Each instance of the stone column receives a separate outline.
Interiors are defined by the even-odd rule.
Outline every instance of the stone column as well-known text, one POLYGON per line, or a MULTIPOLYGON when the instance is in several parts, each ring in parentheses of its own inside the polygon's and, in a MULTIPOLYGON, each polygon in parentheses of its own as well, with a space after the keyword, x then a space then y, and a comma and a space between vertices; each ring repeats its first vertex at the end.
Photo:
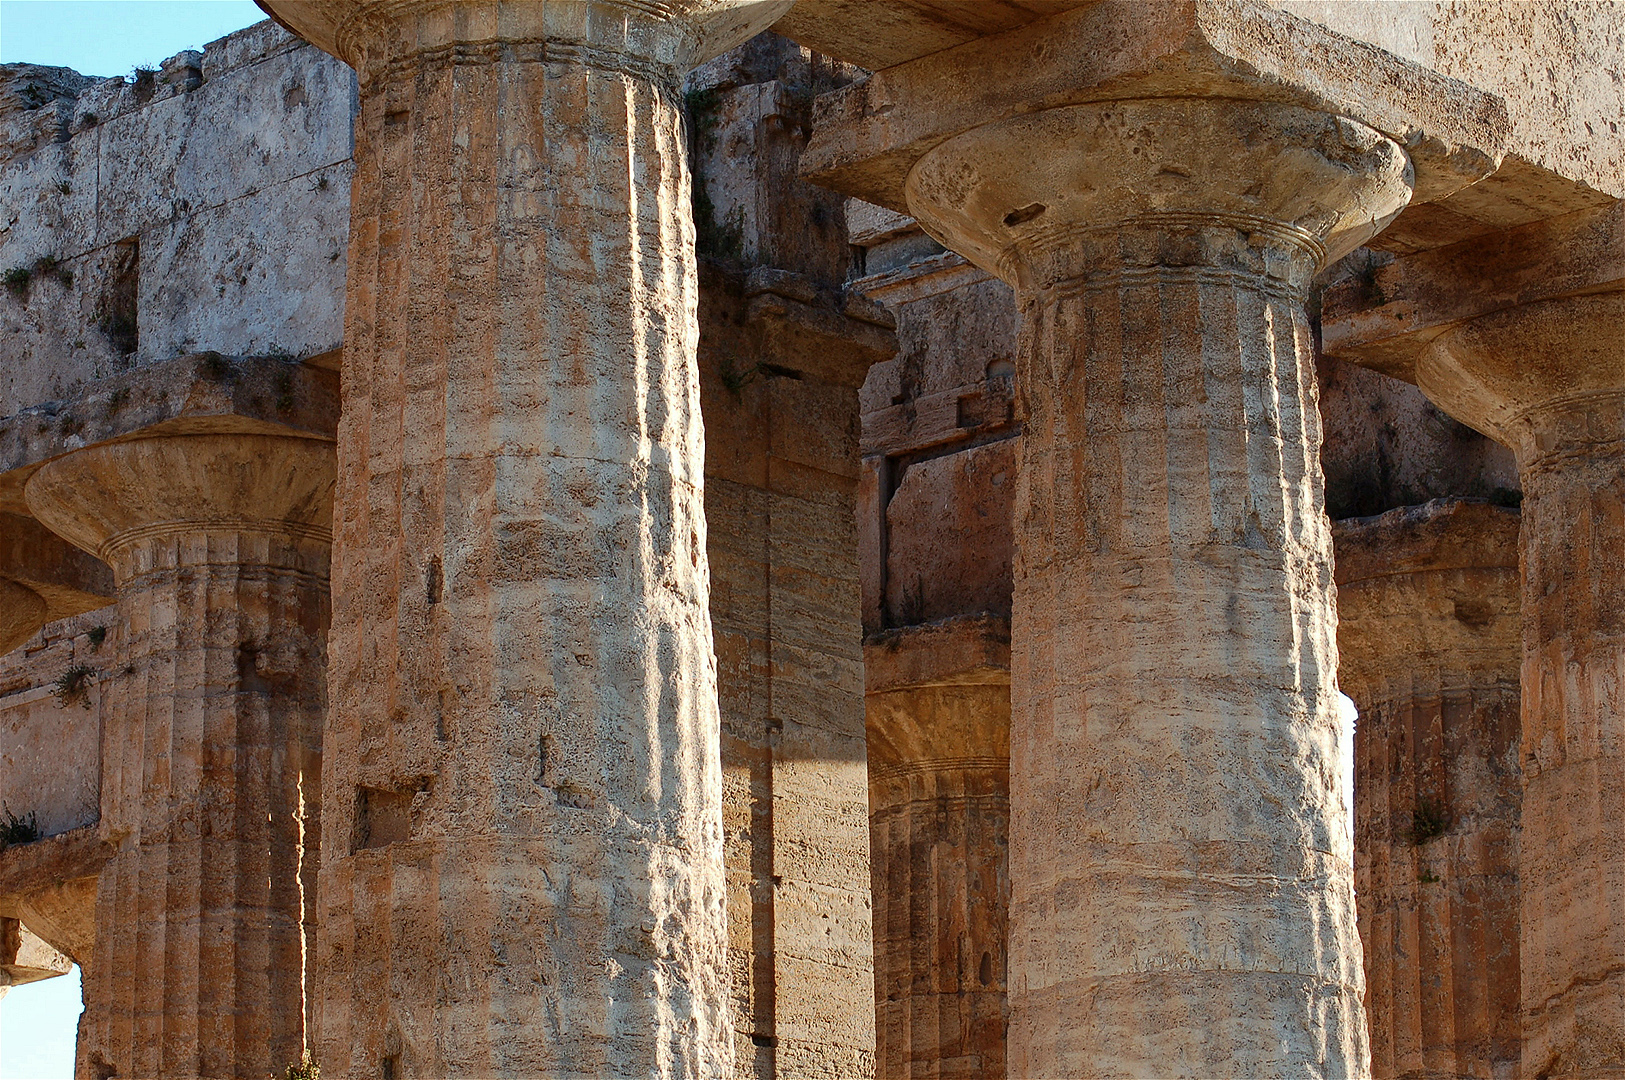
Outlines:
POLYGON ((330 442, 259 434, 151 437, 95 446, 47 462, 26 484, 29 508, 44 524, 113 566, 121 626, 108 683, 102 688, 103 766, 100 831, 114 850, 99 879, 93 959, 88 967, 79 1061, 96 1076, 261 1078, 299 1061, 305 1041, 305 916, 313 902, 320 822, 318 803, 333 457, 330 442))
POLYGON ((1008 624, 1001 617, 970 617, 882 634, 866 646, 868 731, 877 1018, 876 1075, 883 1080, 925 1078, 999 1080, 1005 1076, 1010 701, 1008 624))
POLYGON ((1360 709, 1355 738, 1356 889, 1365 962, 1374 1077, 1516 1076, 1520 1053, 1518 827, 1521 792, 1518 743, 1519 626, 1517 512, 1482 502, 1437 501, 1334 524, 1338 596, 1339 683, 1360 709))
POLYGON ((1515 449, 1522 485, 1522 763, 1524 779, 1520 876, 1524 1076, 1625 1076, 1625 763, 1625 482, 1625 291, 1529 303, 1472 319, 1438 337, 1418 365, 1418 386, 1448 412, 1515 449))
POLYGON ((574 0, 542 3, 369 0, 276 3, 266 5, 311 40, 355 66, 360 82, 347 297, 325 796, 334 837, 323 868, 318 1042, 321 1067, 342 1076, 715 1076, 730 1072, 716 663, 711 644, 696 341, 696 278, 679 81, 686 68, 750 36, 788 8, 788 0, 574 0))
POLYGON ((1024 417, 1012 630, 1009 1027, 1010 1076, 1359 1075, 1369 1068, 1347 814, 1342 795, 1330 535, 1323 509, 1314 365, 1303 294, 1319 267, 1376 232, 1409 201, 1412 169, 1400 146, 1359 122, 1289 105, 1169 97, 1078 105, 992 123, 949 139, 920 158, 906 181, 910 209, 930 233, 1015 284, 1025 317, 1015 380, 1024 417))

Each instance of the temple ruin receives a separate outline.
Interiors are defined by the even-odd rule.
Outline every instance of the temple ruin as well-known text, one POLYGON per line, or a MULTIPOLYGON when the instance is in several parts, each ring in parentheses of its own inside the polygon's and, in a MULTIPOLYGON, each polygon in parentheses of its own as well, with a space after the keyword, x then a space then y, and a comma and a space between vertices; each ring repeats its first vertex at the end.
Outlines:
POLYGON ((124 79, 16 63, 0 72, 0 989, 82 968, 81 1078, 458 1077, 910 1078, 1625 1077, 1625 3, 1562 0, 260 0, 270 19, 124 79))

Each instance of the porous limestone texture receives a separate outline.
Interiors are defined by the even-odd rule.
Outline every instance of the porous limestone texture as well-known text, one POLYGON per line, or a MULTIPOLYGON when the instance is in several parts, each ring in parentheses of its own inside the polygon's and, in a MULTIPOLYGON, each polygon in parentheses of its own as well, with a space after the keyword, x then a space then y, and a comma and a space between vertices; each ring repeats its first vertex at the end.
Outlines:
POLYGON ((1360 709, 1355 731, 1356 892, 1366 967, 1366 1005, 1375 1078, 1518 1076, 1520 1060, 1518 829, 1520 809, 1518 511, 1481 502, 1442 500, 1333 524, 1338 591, 1339 685, 1360 709))
POLYGON ((29 818, 44 837, 63 833, 98 821, 101 738, 99 680, 115 653, 117 612, 104 610, 88 621, 83 617, 50 625, 53 633, 32 635, 36 647, 12 653, 0 667, 0 799, 5 803, 0 813, 16 819, 29 818), (99 640, 92 642, 89 633, 94 630, 99 640))
POLYGON ((678 91, 682 71, 765 28, 786 3, 300 3, 278 0, 275 14, 356 67, 360 81, 346 322, 324 799, 331 842, 323 868, 317 969, 321 1066, 340 1074, 716 1077, 734 1069, 727 1008, 725 902, 716 676, 709 615, 690 188, 678 91))
POLYGON ((341 340, 354 78, 348 68, 265 21, 129 78, 90 79, 62 69, 0 66, 0 271, 12 275, 0 296, 0 416, 75 394, 84 385, 136 366, 205 348, 233 354, 315 355, 336 350, 341 340))
POLYGON ((97 838, 101 755, 101 699, 99 684, 113 661, 119 624, 115 607, 47 623, 25 646, 0 657, 0 784, 6 813, 30 820, 39 829, 40 839, 27 843, 13 843, 0 850, 0 917, 19 919, 27 929, 85 968, 91 963, 94 943, 96 882, 106 851, 97 838), (84 677, 63 680, 76 669, 84 677))
POLYGON ((1625 1075, 1625 920, 1620 883, 1625 873, 1625 831, 1617 809, 1625 795, 1625 699, 1619 673, 1625 662, 1625 606, 1618 601, 1625 568, 1625 325, 1625 292, 1613 291, 1514 306, 1467 320, 1437 337, 1417 365, 1418 384, 1442 408, 1515 449, 1523 485, 1521 548, 1523 582, 1521 928, 1523 1075, 1559 1077, 1625 1075))
POLYGON ((999 122, 959 135, 926 153, 908 176, 909 209, 931 234, 1015 283, 1025 319, 1016 375, 1024 426, 1015 513, 1017 543, 1012 639, 1009 1074, 1016 1076, 1360 1075, 1368 1066, 1350 848, 1338 750, 1330 539, 1323 512, 1313 358, 1303 299, 1313 273, 1391 221, 1410 197, 1411 165, 1399 146, 1358 122, 1287 105, 1167 99, 1080 105, 999 122))
POLYGON ((54 459, 34 473, 25 488, 30 508, 50 528, 113 566, 121 625, 110 673, 101 683, 103 784, 100 835, 114 850, 98 881, 94 953, 88 966, 78 1070, 81 1075, 163 1077, 266 1076, 299 1059, 304 1043, 305 914, 313 905, 320 827, 319 786, 332 460, 331 442, 264 435, 174 435, 97 445, 54 459))
POLYGON ((1009 626, 1001 617, 967 616, 927 626, 890 631, 871 639, 865 651, 868 674, 867 702, 877 1014, 876 1076, 882 1078, 1004 1078, 1005 1059, 1009 793, 1009 626))
MULTIPOLYGON (((1625 194, 1625 36, 1625 7, 1616 2, 1571 3, 1560 0, 1465 2, 1450 0, 1350 3, 1345 0, 1265 0, 1289 12, 1505 98, 1511 122, 1509 151, 1517 160, 1617 197, 1625 194)), ((1576 194, 1563 191, 1569 184, 1543 182, 1548 207, 1576 194)))
POLYGON ((875 1042, 861 629, 854 505, 858 467, 858 383, 871 363, 896 349, 882 312, 856 303, 844 314, 810 279, 763 268, 742 279, 709 266, 702 272, 700 362, 706 441, 705 507, 721 714, 724 853, 728 884, 729 969, 738 1078, 873 1076, 875 1042))
MULTIPOLYGON (((876 234, 854 230, 854 238, 869 241, 862 259, 867 268, 888 267, 853 281, 850 288, 884 304, 898 319, 899 355, 873 368, 863 392, 863 494, 860 504, 866 634, 962 615, 993 614, 1009 618, 1012 541, 1010 507, 1016 482, 1015 357, 1018 318, 1010 287, 931 242, 931 251, 917 259, 919 230, 912 220, 891 213, 893 230, 876 234)), ((877 207, 866 207, 867 215, 890 213, 877 207)))

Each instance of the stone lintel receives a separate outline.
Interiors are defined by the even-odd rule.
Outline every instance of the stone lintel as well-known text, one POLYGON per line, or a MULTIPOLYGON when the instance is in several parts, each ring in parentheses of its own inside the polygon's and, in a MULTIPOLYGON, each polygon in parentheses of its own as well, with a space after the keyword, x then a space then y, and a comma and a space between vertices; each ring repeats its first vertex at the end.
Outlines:
POLYGON ((900 212, 909 212, 903 186, 916 163, 932 148, 964 132, 1026 113, 1081 103, 1158 97, 1219 98, 1274 102, 1349 117, 1391 138, 1407 150, 1416 171, 1415 204, 1438 200, 1497 171, 1511 128, 1503 99, 1255 0, 1186 0, 1182 2, 1142 3, 1106 1, 973 41, 893 67, 817 100, 811 140, 801 161, 802 174, 822 185, 900 212))
POLYGON ((1401 507, 1375 516, 1334 521, 1332 527, 1336 557, 1335 580, 1341 588, 1377 578, 1412 575, 1420 572, 1496 568, 1517 569, 1520 511, 1478 499, 1436 499, 1420 505, 1401 507))
POLYGON ((866 692, 871 694, 936 685, 1008 684, 1010 680, 1010 626, 1008 617, 988 614, 955 616, 928 624, 885 630, 870 636, 864 644, 866 692))
MULTIPOLYGON (((1417 361, 1435 338, 1466 320, 1533 302, 1619 289, 1625 281, 1625 202, 1612 202, 1601 210, 1586 210, 1399 257, 1382 265, 1371 264, 1325 289, 1322 306, 1322 344, 1324 353, 1415 384, 1417 361)), ((1366 259, 1358 252, 1350 259, 1366 259)))
POLYGON ((856 388, 861 387, 871 365, 891 358, 898 351, 893 317, 878 304, 857 293, 832 289, 805 275, 763 266, 749 272, 743 284, 747 318, 763 327, 768 362, 822 382, 856 388))
POLYGON ((275 357, 226 357, 211 352, 188 354, 93 383, 75 398, 42 404, 0 420, 0 511, 27 515, 22 485, 46 461, 97 444, 176 434, 242 433, 298 436, 333 441, 339 412, 338 379, 334 371, 275 357))
POLYGON ((1093 0, 889 0, 801 0, 773 26, 774 31, 820 53, 876 71, 960 45, 980 37, 1000 33, 1064 11, 1085 6, 1093 0))

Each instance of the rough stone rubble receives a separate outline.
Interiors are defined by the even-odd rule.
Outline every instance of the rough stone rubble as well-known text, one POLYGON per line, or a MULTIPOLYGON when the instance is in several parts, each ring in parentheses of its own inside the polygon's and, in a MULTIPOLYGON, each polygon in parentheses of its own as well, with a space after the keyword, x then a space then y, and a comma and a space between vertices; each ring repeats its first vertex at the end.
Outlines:
POLYGON ((0 989, 83 969, 79 1076, 265 1077, 309 1058, 339 1076, 1613 1076, 1625 1071, 1620 613, 1625 603, 1625 6, 1606 4, 866 0, 269 1, 267 21, 123 79, 22 64, 0 68, 0 989), (1360 710, 1350 761, 1337 692, 1360 710))

